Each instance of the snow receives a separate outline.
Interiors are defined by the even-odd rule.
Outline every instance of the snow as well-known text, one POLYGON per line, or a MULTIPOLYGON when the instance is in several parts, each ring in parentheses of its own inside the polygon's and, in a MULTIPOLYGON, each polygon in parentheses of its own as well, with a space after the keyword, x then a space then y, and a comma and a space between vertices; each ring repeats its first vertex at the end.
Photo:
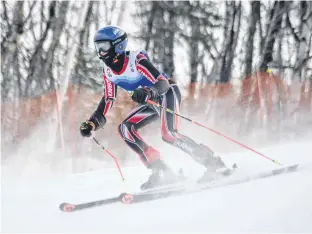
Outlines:
MULTIPOLYGON (((121 192, 128 192, 137 191, 140 184, 146 179, 148 171, 143 167, 134 167, 122 168, 127 181, 122 182, 115 168, 101 170, 66 176, 62 175, 46 178, 14 177, 2 176, 2 232, 128 232, 138 233, 143 232, 256 232, 312 232, 312 169, 311 164, 306 164, 312 161, 310 150, 312 141, 306 141, 267 148, 258 150, 285 164, 301 163, 308 166, 303 169, 293 173, 257 180, 242 184, 186 195, 132 205, 126 205, 119 203, 71 213, 64 213, 58 210, 59 204, 63 202, 77 203, 101 199, 117 195, 121 192)), ((242 152, 223 155, 226 162, 230 164, 235 161, 240 166, 242 173, 252 173, 278 167, 277 165, 250 152, 242 152)), ((202 171, 186 162, 185 171, 190 178, 200 175, 202 171)))

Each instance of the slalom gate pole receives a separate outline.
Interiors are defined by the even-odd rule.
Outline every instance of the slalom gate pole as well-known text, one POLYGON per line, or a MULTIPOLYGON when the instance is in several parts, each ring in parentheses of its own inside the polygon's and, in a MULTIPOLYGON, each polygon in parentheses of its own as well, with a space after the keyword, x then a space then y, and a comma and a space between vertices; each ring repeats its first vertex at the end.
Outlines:
POLYGON ((92 137, 95 143, 99 146, 113 158, 117 167, 122 178, 122 182, 123 181, 125 180, 123 175, 118 161, 116 157, 103 146, 95 137, 92 137))
POLYGON ((278 165, 282 166, 284 165, 271 158, 266 156, 263 154, 251 148, 246 145, 239 142, 234 139, 219 132, 202 124, 195 121, 182 115, 160 105, 160 104, 150 100, 147 101, 147 102, 152 105, 156 107, 158 107, 169 113, 174 114, 192 123, 202 127, 211 131, 218 135, 219 135, 241 146, 269 160, 278 165))

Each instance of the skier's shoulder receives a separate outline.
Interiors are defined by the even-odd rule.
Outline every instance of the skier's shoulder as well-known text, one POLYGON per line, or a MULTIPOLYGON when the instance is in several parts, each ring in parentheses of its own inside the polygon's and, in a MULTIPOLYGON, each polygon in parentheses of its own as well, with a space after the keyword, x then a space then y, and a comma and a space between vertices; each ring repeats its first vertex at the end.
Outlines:
POLYGON ((146 50, 138 49, 140 50, 127 51, 129 57, 131 58, 131 57, 135 59, 136 61, 137 62, 142 59, 148 59, 149 61, 149 57, 148 54, 146 50))

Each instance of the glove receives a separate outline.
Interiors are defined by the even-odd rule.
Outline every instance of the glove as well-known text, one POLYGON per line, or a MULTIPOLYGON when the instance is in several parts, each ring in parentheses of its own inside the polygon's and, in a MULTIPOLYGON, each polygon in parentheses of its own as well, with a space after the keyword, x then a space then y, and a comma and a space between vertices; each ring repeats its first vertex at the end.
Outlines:
POLYGON ((146 104, 147 102, 151 97, 151 93, 149 89, 143 88, 138 88, 136 89, 135 89, 133 94, 132 96, 132 100, 138 103, 142 104, 146 104))
POLYGON ((91 132, 95 126, 95 124, 91 121, 86 121, 82 123, 80 127, 80 132, 83 137, 89 137, 91 136, 91 132))
POLYGON ((135 89, 132 96, 132 100, 138 103, 142 104, 146 104, 148 100, 158 101, 157 100, 159 99, 159 95, 157 91, 152 88, 151 89, 147 88, 139 88, 135 89))
POLYGON ((95 111, 89 119, 81 124, 80 128, 80 132, 83 137, 90 137, 91 135, 91 130, 96 131, 104 126, 106 122, 106 118, 105 117, 99 110, 95 111))

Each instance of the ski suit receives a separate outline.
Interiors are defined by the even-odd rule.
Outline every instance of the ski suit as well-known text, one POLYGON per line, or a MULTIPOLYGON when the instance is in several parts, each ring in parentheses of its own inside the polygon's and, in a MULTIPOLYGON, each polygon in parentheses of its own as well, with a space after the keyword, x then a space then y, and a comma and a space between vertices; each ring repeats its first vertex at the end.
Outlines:
MULTIPOLYGON (((158 82, 165 79, 169 81, 170 87, 157 100, 162 106, 170 109, 178 113, 181 100, 181 94, 177 84, 170 79, 166 74, 159 71, 150 61, 145 51, 127 51, 123 66, 120 72, 116 72, 104 64, 103 71, 104 87, 105 85, 104 95, 99 104, 96 112, 101 113, 105 116, 112 107, 116 97, 118 87, 130 92, 139 87, 145 87, 150 88, 158 82)), ((122 138, 128 146, 138 154, 140 158, 147 168, 152 168, 153 163, 160 158, 160 153, 154 148, 144 141, 138 132, 139 129, 151 123, 160 118, 161 131, 162 139, 166 142, 175 146, 186 152, 197 161, 204 165, 208 163, 205 158, 199 158, 195 151, 200 146, 188 137, 178 132, 178 117, 161 109, 149 104, 143 105, 139 105, 133 110, 129 114, 119 126, 118 130, 122 138)))

